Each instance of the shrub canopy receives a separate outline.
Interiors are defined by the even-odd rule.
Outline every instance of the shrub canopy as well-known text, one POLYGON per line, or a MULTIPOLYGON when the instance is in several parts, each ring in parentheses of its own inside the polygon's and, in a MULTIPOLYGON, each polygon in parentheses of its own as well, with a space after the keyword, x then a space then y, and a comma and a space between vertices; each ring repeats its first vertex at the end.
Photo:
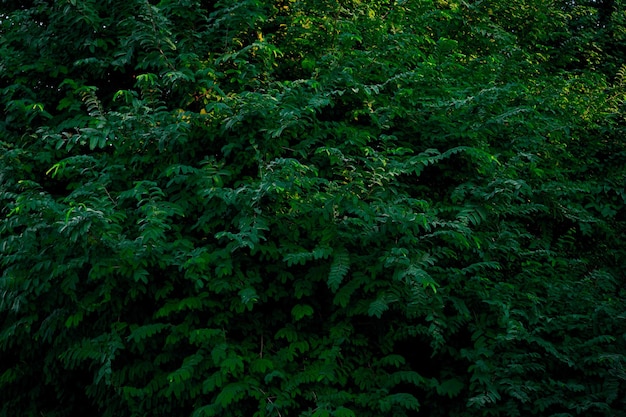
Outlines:
POLYGON ((499 416, 626 416, 625 168, 626 14, 622 1, 498 0, 489 2, 330 0, 239 1, 35 0, 0 4, 0 416, 275 416, 499 416))

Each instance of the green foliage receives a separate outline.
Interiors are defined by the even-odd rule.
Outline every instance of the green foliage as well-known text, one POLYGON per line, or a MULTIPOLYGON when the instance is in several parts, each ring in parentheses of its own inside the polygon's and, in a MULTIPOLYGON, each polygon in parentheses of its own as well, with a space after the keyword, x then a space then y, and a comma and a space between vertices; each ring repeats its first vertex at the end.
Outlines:
POLYGON ((410 0, 387 3, 371 1, 110 1, 5 2, 0 8, 0 357, 0 415, 205 416, 584 416, 625 417, 626 349, 624 274, 625 192, 623 10, 622 2, 475 2, 410 0))

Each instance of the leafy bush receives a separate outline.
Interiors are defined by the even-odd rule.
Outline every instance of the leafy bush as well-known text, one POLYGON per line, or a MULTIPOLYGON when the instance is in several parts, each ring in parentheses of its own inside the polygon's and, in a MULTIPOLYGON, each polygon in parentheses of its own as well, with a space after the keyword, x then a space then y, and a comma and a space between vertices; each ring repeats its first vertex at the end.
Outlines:
POLYGON ((31 2, 0 8, 0 74, 4 115, 0 123, 0 318, 0 415, 207 416, 587 416, 624 416, 625 402, 624 216, 623 69, 616 69, 617 53, 596 44, 561 44, 565 32, 619 42, 621 5, 570 9, 570 3, 521 1, 471 5, 456 1, 350 2, 172 1, 110 1, 31 2))

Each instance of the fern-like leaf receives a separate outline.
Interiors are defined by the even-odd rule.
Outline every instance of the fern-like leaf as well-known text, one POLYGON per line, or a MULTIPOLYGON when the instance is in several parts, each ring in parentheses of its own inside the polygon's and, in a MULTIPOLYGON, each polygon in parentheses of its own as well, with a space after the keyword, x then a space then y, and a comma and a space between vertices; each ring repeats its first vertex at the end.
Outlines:
POLYGON ((350 264, 350 258, 348 252, 343 248, 335 249, 333 260, 331 265, 327 283, 329 288, 334 292, 338 290, 340 285, 344 278, 347 274, 349 270, 350 264))

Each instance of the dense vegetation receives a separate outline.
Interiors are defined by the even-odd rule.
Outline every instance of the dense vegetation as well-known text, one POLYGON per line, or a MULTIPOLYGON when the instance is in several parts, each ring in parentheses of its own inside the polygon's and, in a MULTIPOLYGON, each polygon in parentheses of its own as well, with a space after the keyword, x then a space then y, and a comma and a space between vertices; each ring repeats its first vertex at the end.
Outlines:
POLYGON ((626 119, 626 7, 621 1, 505 0, 468 2, 453 0, 294 0, 260 1, 32 0, 0 4, 0 416, 194 416, 348 416, 513 417, 626 416, 626 191, 626 119))

